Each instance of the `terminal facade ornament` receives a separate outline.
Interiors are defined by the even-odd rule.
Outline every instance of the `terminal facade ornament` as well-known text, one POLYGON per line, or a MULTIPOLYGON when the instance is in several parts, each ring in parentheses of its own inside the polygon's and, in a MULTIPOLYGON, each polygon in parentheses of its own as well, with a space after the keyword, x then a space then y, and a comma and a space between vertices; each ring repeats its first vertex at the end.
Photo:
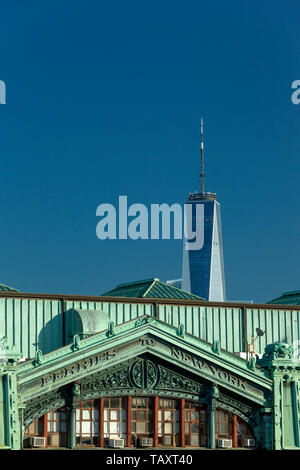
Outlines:
POLYGON ((79 402, 104 397, 137 396, 164 397, 199 402, 206 406, 211 436, 215 433, 213 423, 217 408, 231 412, 252 425, 259 447, 280 449, 300 447, 299 419, 300 413, 299 391, 300 365, 292 361, 292 349, 284 343, 278 343, 267 346, 264 356, 249 368, 248 363, 225 351, 189 337, 189 335, 178 336, 178 332, 152 319, 145 318, 131 329, 130 325, 121 325, 120 331, 116 326, 113 335, 100 334, 98 343, 94 338, 80 340, 75 348, 71 345, 49 354, 37 355, 30 363, 18 364, 13 353, 6 349, 7 359, 0 366, 2 382, 7 387, 4 391, 10 398, 8 411, 11 418, 7 431, 10 438, 9 448, 20 449, 22 432, 35 419, 51 411, 65 406, 71 410, 79 402))

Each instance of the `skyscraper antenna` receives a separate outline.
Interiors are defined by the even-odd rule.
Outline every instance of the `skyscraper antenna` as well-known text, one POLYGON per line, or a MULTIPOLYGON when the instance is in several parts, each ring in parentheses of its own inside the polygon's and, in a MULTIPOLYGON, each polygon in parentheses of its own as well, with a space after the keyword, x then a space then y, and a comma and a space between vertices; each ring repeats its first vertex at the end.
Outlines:
POLYGON ((205 178, 204 169, 204 150, 203 131, 203 120, 201 116, 201 171, 200 175, 201 183, 201 194, 203 195, 205 191, 204 188, 204 176, 205 178))

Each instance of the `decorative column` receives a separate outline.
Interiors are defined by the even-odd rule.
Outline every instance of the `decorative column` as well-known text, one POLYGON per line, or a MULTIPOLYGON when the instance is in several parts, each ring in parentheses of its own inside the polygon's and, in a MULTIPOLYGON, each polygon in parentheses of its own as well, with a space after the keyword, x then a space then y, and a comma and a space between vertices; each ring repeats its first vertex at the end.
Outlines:
POLYGON ((273 380, 273 388, 268 405, 272 409, 272 413, 266 413, 267 408, 261 410, 264 426, 262 438, 265 448, 277 450, 288 449, 300 449, 300 431, 299 427, 300 409, 300 400, 298 386, 300 378, 300 360, 298 356, 291 346, 282 342, 276 342, 266 346, 264 354, 262 358, 257 360, 257 364, 268 370, 270 378, 273 380), (272 426, 272 436, 270 432, 270 425, 272 426))
POLYGON ((81 393, 80 386, 77 382, 73 384, 72 393, 72 401, 69 412, 69 448, 74 449, 76 446, 76 406, 77 400, 81 393))
POLYGON ((270 450, 273 449, 273 409, 271 408, 261 408, 260 411, 260 418, 259 447, 270 450))
POLYGON ((154 447, 158 447, 158 412, 159 402, 159 398, 160 397, 156 396, 154 398, 154 424, 153 422, 154 427, 153 440, 154 447))
POLYGON ((76 410, 75 405, 73 402, 70 407, 69 414, 69 447, 70 449, 74 449, 76 446, 76 410))
POLYGON ((127 443, 127 447, 131 447, 131 418, 132 402, 132 398, 133 397, 129 396, 127 398, 127 425, 126 429, 127 433, 127 439, 126 437, 127 443))
POLYGON ((1 448, 9 448, 15 450, 20 450, 22 445, 21 441, 23 428, 22 421, 22 413, 19 413, 19 399, 17 377, 17 363, 21 356, 22 355, 16 352, 14 346, 9 347, 7 338, 3 336, 0 340, 1 361, 0 359, 0 405, 2 401, 2 406, 0 406, 0 418, 1 422, 0 431, 0 444, 1 448))
POLYGON ((237 448, 238 446, 238 426, 238 420, 236 415, 233 415, 232 428, 232 446, 233 448, 237 448))
POLYGON ((219 396, 219 390, 217 385, 213 384, 211 388, 209 400, 208 411, 209 416, 208 423, 209 427, 208 428, 208 447, 212 449, 216 449, 216 429, 215 431, 216 415, 217 399, 219 396))
POLYGON ((181 443, 181 447, 185 448, 185 399, 181 399, 180 402, 180 433, 181 443))

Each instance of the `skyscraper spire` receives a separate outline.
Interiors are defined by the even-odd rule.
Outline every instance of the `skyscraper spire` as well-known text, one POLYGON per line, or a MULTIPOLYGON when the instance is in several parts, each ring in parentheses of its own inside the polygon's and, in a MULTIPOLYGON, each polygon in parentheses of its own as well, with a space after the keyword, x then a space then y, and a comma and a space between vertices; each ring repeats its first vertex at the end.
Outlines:
POLYGON ((204 151, 203 132, 203 120, 201 116, 201 171, 200 175, 201 183, 201 194, 203 195, 205 191, 204 188, 204 176, 205 178, 204 169, 204 151))

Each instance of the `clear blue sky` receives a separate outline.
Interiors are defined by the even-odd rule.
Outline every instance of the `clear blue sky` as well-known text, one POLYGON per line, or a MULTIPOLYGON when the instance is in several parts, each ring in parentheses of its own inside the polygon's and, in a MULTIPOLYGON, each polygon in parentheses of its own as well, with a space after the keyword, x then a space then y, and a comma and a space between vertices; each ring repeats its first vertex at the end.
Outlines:
POLYGON ((1 5, 0 34, 0 78, 7 84, 7 105, 0 105, 0 132, 1 262, 0 281, 27 292, 100 294, 119 283, 158 276, 161 280, 179 277, 181 273, 182 242, 177 240, 101 241, 96 238, 96 207, 103 202, 117 203, 118 195, 127 195, 129 203, 183 203, 189 191, 198 189, 200 116, 205 119, 206 189, 217 193, 222 210, 225 267, 228 299, 264 302, 287 290, 300 290, 300 222, 299 153, 300 107, 291 103, 291 82, 300 78, 300 54, 299 1, 258 0, 200 1, 179 2, 175 1, 29 1, 8 1, 1 5))

